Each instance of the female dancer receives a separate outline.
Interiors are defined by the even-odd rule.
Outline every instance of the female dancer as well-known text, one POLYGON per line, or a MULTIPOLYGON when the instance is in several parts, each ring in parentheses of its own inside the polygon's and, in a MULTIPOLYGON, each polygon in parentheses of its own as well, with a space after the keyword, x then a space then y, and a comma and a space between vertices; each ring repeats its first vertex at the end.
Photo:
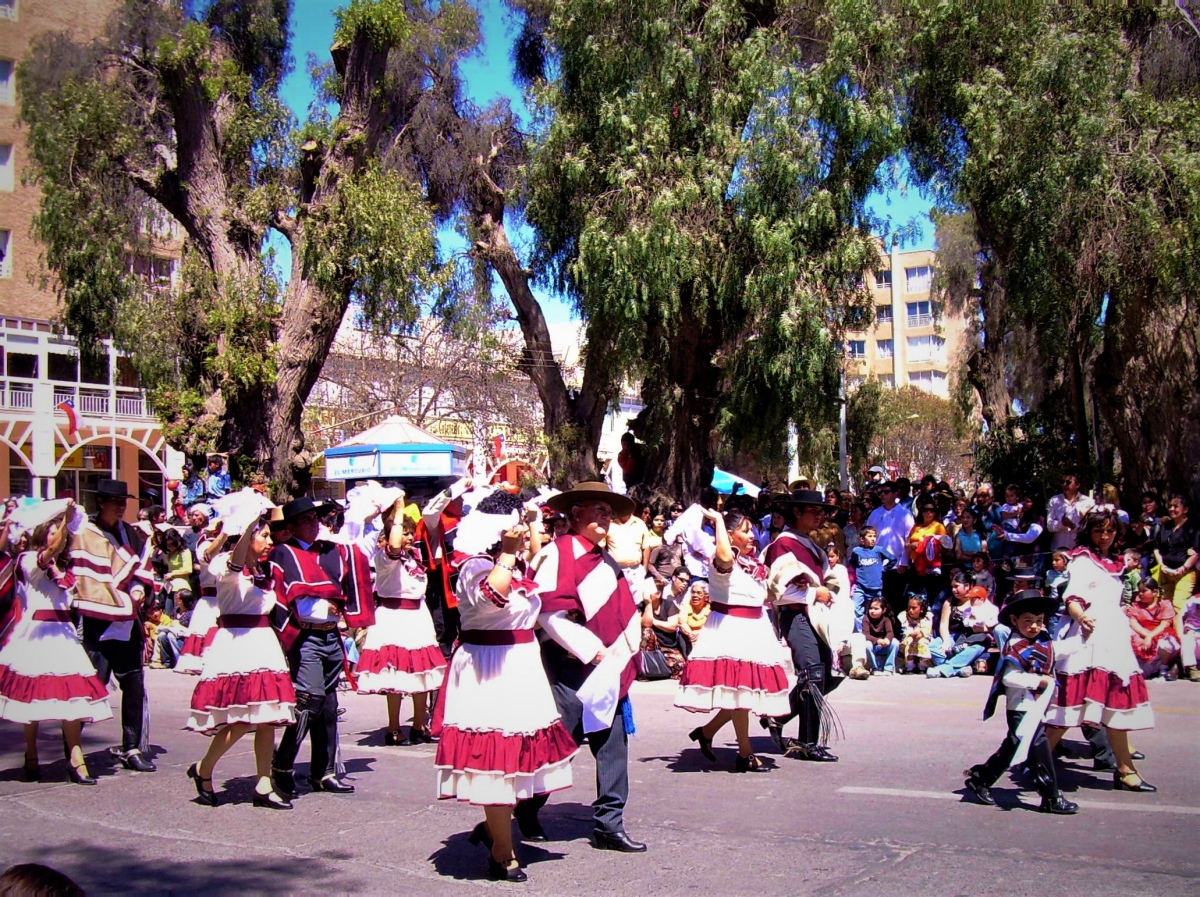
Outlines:
POLYGON ((749 714, 771 717, 790 713, 789 688, 785 667, 786 654, 763 610, 767 594, 767 568, 755 558, 752 520, 736 510, 729 510, 723 519, 717 511, 705 510, 703 515, 715 528, 715 555, 710 569, 711 613, 700 633, 681 677, 676 705, 695 712, 718 711, 708 723, 693 730, 689 735, 707 759, 716 762, 711 743, 719 730, 732 720, 738 746, 735 772, 764 771, 763 765, 752 752, 749 737, 749 714))
POLYGON ((438 643, 432 618, 425 604, 426 570, 412 549, 416 524, 403 513, 405 500, 402 495, 385 515, 374 558, 376 574, 375 584, 376 623, 368 628, 357 669, 358 694, 385 694, 387 703, 388 724, 384 743, 390 745, 430 743, 433 739, 426 724, 427 695, 441 686, 447 664, 438 643), (407 738, 402 740, 400 728, 401 700, 407 693, 413 699, 413 721, 407 738))
POLYGON ((1064 632, 1060 631, 1060 644, 1076 648, 1056 662, 1058 694, 1046 718, 1048 740, 1054 749, 1069 727, 1086 725, 1103 726, 1117 761, 1113 789, 1152 793, 1156 788, 1142 779, 1133 764, 1128 731, 1153 728, 1154 720, 1146 686, 1131 644, 1129 623, 1122 607, 1122 560, 1115 550, 1121 527, 1114 510, 1090 511, 1081 523, 1077 548, 1071 552, 1068 567, 1069 580, 1063 597, 1072 622, 1064 632))
POLYGON ((514 856, 511 817, 516 802, 571 786, 570 761, 579 749, 562 723, 548 683, 533 630, 542 604, 526 566, 531 533, 515 511, 522 505, 518 497, 497 491, 483 499, 458 525, 454 548, 469 556, 461 563, 457 590, 462 627, 440 700, 441 731, 435 759, 439 799, 454 798, 484 807, 485 820, 473 830, 470 842, 489 846, 488 874, 493 880, 525 881, 527 877, 514 856))
POLYGON ((294 723, 295 692, 278 638, 270 626, 268 614, 276 603, 269 574, 260 567, 272 545, 267 522, 258 517, 244 532, 231 552, 220 554, 210 562, 210 571, 216 578, 220 626, 205 656, 204 670, 192 696, 188 728, 214 737, 204 758, 190 766, 186 773, 194 782, 200 802, 215 807, 219 801, 212 787, 212 774, 217 761, 245 734, 254 730, 254 750, 258 778, 253 799, 254 806, 275 809, 292 809, 292 804, 274 791, 270 775, 274 743, 274 727, 294 723))
POLYGON ((228 536, 219 520, 216 525, 220 531, 214 534, 207 532, 202 534, 196 548, 199 570, 200 595, 194 607, 187 635, 183 642, 174 668, 175 672, 197 675, 201 673, 204 663, 204 658, 218 632, 217 580, 210 568, 210 563, 224 547, 228 536))
POLYGON ((74 581, 63 553, 69 541, 68 522, 76 512, 72 499, 45 502, 13 513, 13 521, 29 529, 28 548, 17 560, 16 587, 22 615, 0 653, 0 719, 24 724, 26 745, 25 780, 40 781, 37 742, 39 722, 61 721, 64 751, 69 761, 68 780, 81 785, 97 784, 89 774, 81 746, 82 723, 106 720, 112 717, 105 688, 80 643, 71 619, 69 589, 74 581))

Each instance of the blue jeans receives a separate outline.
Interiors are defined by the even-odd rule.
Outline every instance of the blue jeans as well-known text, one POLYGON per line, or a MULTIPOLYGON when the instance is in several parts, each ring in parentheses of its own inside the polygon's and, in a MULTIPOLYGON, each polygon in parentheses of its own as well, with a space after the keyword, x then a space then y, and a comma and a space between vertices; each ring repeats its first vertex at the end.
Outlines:
POLYGON ((894 638, 888 646, 869 644, 868 658, 873 669, 877 671, 884 671, 895 672, 895 660, 897 655, 899 644, 894 638))
POLYGON ((168 631, 159 632, 157 639, 160 651, 160 661, 165 667, 174 668, 178 658, 182 640, 180 637, 168 631))
MULTIPOLYGON (((956 652, 947 655, 947 647, 940 637, 933 639, 930 648, 932 659, 935 665, 929 668, 936 671, 938 676, 951 677, 957 675, 958 671, 968 666, 986 653, 986 646, 982 644, 974 644, 964 645, 956 652)), ((952 652, 954 647, 950 646, 952 652)))
POLYGON ((865 588, 856 582, 852 590, 852 599, 854 607, 855 621, 854 632, 861 632, 861 624, 868 604, 873 598, 882 598, 882 589, 875 589, 865 588))
POLYGON ((1008 640, 1011 638, 1012 632, 1011 628, 1004 624, 997 624, 992 631, 992 635, 996 643, 997 647, 1002 656, 1008 640))

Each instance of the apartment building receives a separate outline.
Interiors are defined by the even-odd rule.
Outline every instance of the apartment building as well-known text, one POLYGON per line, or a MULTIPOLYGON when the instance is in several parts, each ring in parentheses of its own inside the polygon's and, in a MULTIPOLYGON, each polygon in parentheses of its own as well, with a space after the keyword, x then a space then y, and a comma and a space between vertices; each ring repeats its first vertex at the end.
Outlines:
MULTIPOLYGON (((97 480, 113 475, 121 479, 147 504, 161 501, 168 472, 178 477, 182 456, 168 448, 129 363, 110 345, 98 363, 83 364, 72 340, 54 331, 57 302, 54 290, 41 288, 41 249, 29 232, 40 191, 21 182, 27 161, 22 131, 17 122, 16 71, 31 42, 43 32, 60 30, 86 38, 100 33, 117 0, 0 0, 0 444, 0 496, 76 497, 90 512, 97 480)), ((156 240, 151 256, 130 259, 131 270, 145 277, 150 289, 172 289, 179 252, 179 232, 166 220, 147 223, 156 240)), ((130 501, 129 518, 136 517, 137 504, 130 501)))
POLYGON ((875 299, 875 318, 869 329, 846 333, 847 383, 850 388, 872 375, 889 388, 912 385, 939 396, 948 398, 950 363, 957 354, 967 330, 967 322, 962 316, 944 316, 931 295, 935 253, 927 250, 901 252, 894 247, 890 254, 882 256, 879 268, 865 276, 875 299))

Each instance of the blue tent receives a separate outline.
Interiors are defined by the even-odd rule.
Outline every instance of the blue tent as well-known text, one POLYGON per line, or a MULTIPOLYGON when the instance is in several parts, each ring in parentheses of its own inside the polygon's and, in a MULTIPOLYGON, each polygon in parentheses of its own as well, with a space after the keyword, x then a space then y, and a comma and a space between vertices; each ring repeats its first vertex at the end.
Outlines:
POLYGON ((716 468, 713 475, 712 486, 718 492, 724 494, 732 494, 735 484, 740 486, 739 493, 748 495, 756 499, 759 494, 760 488, 747 480, 716 468))

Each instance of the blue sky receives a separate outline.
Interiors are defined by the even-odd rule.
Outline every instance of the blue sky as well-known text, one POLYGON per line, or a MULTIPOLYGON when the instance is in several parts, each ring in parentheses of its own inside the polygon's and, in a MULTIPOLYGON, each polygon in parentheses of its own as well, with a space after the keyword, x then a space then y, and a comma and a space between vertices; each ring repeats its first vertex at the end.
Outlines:
MULTIPOLYGON (((477 0, 482 16, 483 42, 479 52, 462 66, 468 95, 477 105, 484 106, 500 95, 507 96, 515 110, 523 110, 523 97, 512 81, 510 53, 516 34, 516 27, 501 0, 477 0)), ((315 53, 320 62, 327 62, 335 24, 334 11, 347 0, 296 0, 292 19, 294 70, 282 86, 281 95, 299 119, 304 120, 313 97, 313 90, 308 74, 308 53, 315 53)), ((915 193, 898 190, 873 195, 869 204, 875 215, 890 220, 891 228, 898 228, 915 217, 921 225, 921 238, 903 248, 914 249, 933 249, 934 232, 927 215, 931 203, 915 193)), ((552 295, 539 294, 549 323, 567 322, 572 316, 570 308, 552 295)), ((451 252, 461 245, 458 236, 448 230, 442 233, 443 246, 451 252)), ((288 271, 287 247, 280 239, 270 242, 280 256, 283 271, 288 271)), ((520 241, 519 232, 513 239, 520 241)))

